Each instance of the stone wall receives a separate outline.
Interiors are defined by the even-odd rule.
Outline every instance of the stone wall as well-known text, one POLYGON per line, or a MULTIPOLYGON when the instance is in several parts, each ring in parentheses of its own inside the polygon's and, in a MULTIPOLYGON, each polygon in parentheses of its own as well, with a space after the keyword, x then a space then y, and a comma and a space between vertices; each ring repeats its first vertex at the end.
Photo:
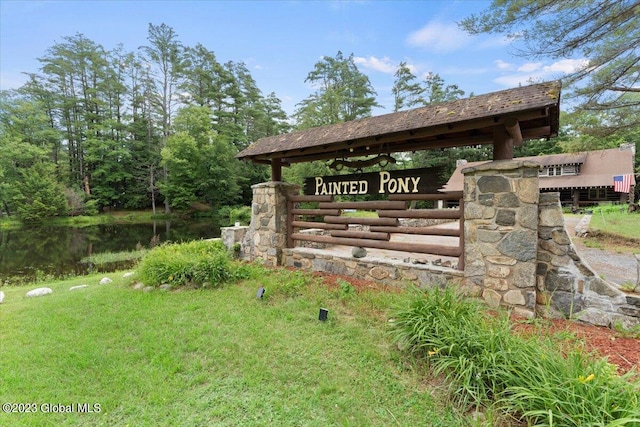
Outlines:
POLYGON ((513 160, 505 160, 492 162, 463 169, 464 181, 465 284, 472 294, 479 294, 492 307, 503 305, 511 307, 518 316, 531 317, 535 315, 536 295, 536 284, 535 280, 538 219, 538 198, 539 194, 538 175, 539 165, 533 162, 513 160))
POLYGON ((292 249, 284 249, 283 254, 284 266, 298 268, 309 271, 323 272, 391 285, 403 285, 409 283, 424 287, 444 286, 449 283, 462 285, 463 272, 449 268, 432 265, 415 264, 410 262, 369 256, 365 258, 355 258, 351 256, 335 254, 325 250, 310 248, 297 247, 292 249))
POLYGON ((277 266, 282 264, 282 250, 286 247, 287 219, 287 195, 294 195, 299 193, 300 187, 296 185, 280 182, 267 182, 252 186, 253 194, 251 223, 242 241, 240 257, 246 260, 261 260, 267 265, 277 266))
POLYGON ((541 193, 539 205, 538 258, 536 273, 537 293, 537 312, 546 317, 570 317, 592 324, 611 327, 618 323, 627 328, 640 324, 640 299, 638 295, 626 294, 599 277, 578 255, 566 231, 558 193, 541 193))

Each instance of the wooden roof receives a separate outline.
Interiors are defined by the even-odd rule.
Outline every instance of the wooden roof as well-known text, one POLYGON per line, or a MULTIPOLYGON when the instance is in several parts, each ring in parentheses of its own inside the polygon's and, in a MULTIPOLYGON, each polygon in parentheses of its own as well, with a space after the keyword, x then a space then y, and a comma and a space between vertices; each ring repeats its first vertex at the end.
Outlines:
MULTIPOLYGON (((576 153, 569 153, 527 157, 520 157, 516 160, 529 160, 538 163, 541 167, 548 166, 557 166, 573 164, 580 164, 580 171, 578 175, 545 176, 539 178, 539 185, 542 190, 578 188, 613 187, 613 175, 632 174, 632 186, 636 183, 634 172, 634 152, 615 148, 576 153)), ((464 178, 462 173, 462 169, 482 164, 487 162, 471 162, 458 166, 441 191, 462 191, 464 178)))
POLYGON ((235 157, 259 163, 271 163, 274 159, 285 165, 297 162, 371 155, 404 151, 413 151, 447 147, 492 144, 494 140, 494 128, 498 125, 517 123, 523 140, 556 136, 559 124, 560 82, 554 81, 491 93, 415 109, 263 138, 256 141, 235 157))

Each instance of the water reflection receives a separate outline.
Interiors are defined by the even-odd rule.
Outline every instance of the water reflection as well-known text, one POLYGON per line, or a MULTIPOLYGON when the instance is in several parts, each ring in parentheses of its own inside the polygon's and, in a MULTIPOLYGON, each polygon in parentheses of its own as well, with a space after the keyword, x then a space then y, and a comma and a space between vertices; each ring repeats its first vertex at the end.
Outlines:
POLYGON ((167 241, 179 242, 205 238, 219 237, 220 231, 217 225, 208 220, 187 222, 163 221, 144 224, 107 224, 83 227, 55 227, 51 226, 27 227, 17 230, 0 231, 0 283, 5 281, 7 277, 46 275, 61 277, 71 274, 85 274, 89 266, 78 262, 83 258, 90 255, 106 252, 131 251, 139 247, 149 248, 154 244, 167 241))

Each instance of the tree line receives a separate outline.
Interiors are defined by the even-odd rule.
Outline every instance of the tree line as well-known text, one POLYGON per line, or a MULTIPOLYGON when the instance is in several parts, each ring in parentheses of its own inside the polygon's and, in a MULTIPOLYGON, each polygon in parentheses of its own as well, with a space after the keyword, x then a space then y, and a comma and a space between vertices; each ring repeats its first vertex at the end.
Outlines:
MULTIPOLYGON (((234 155, 256 139, 295 130, 369 117, 377 104, 376 92, 367 76, 359 70, 352 55, 323 56, 305 78, 315 91, 298 103, 292 117, 288 117, 274 92, 264 96, 244 63, 218 61, 214 52, 202 45, 184 46, 173 29, 165 24, 149 24, 146 44, 131 53, 120 45, 110 51, 79 33, 51 46, 39 60, 40 70, 28 74, 28 81, 20 89, 0 92, 0 215, 13 215, 26 221, 61 215, 90 214, 107 209, 150 209, 166 212, 190 209, 215 212, 226 206, 251 204, 251 185, 269 179, 266 167, 237 161, 234 155)), ((633 49, 640 37, 637 14, 630 13, 640 2, 603 0, 595 3, 528 0, 524 2, 494 2, 484 14, 468 18, 460 24, 472 33, 501 31, 507 33, 514 25, 530 50, 524 55, 556 57, 580 49, 598 66, 586 67, 567 77, 569 94, 581 102, 572 113, 562 113, 560 136, 550 141, 531 141, 516 149, 516 156, 535 155, 615 147, 624 142, 640 144, 638 72, 639 63, 633 49), (548 16, 564 18, 581 17, 571 25, 571 34, 548 16), (598 38, 588 36, 604 27, 598 38), (624 35, 625 45, 615 41, 624 35)), ((397 66, 392 92, 396 111, 473 96, 431 72, 418 77, 405 61, 397 66)), ((456 159, 478 160, 491 159, 491 146, 454 148, 401 155, 400 167, 444 166, 452 171, 456 159)), ((286 180, 300 183, 304 177, 334 173, 322 162, 296 164, 284 171, 286 180)))

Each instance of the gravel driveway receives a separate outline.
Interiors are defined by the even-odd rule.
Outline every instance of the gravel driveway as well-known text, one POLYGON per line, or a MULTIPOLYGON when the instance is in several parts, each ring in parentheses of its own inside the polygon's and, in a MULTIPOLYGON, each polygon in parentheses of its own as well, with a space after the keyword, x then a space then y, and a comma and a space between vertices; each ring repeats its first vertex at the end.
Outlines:
POLYGON ((605 280, 619 285, 625 283, 634 283, 638 280, 637 273, 637 262, 635 256, 629 253, 619 253, 611 252, 599 249, 586 247, 582 238, 576 237, 575 232, 575 228, 582 218, 577 216, 564 216, 565 227, 579 255, 592 269, 605 280))

